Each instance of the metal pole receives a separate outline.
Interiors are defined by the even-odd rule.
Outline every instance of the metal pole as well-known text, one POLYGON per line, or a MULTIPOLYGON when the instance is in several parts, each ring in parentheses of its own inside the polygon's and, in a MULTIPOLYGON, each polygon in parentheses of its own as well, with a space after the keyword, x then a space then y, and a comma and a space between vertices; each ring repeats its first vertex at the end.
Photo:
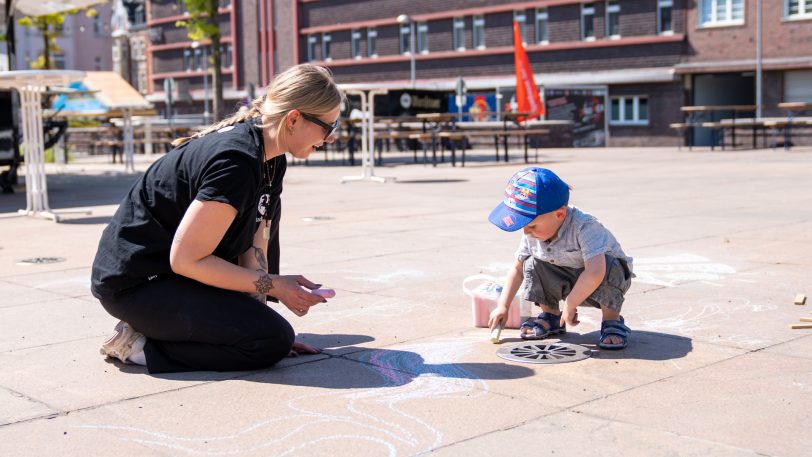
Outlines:
POLYGON ((416 72, 415 61, 415 29, 414 22, 413 19, 410 23, 410 46, 411 68, 411 85, 414 90, 415 87, 416 72))
POLYGON ((757 20, 756 53, 757 53, 756 60, 756 118, 759 119, 762 117, 762 0, 757 0, 757 9, 756 16, 757 20))
POLYGON ((208 70, 207 47, 203 45, 202 50, 203 56, 204 86, 204 123, 208 123, 209 113, 209 102, 208 79, 208 70))

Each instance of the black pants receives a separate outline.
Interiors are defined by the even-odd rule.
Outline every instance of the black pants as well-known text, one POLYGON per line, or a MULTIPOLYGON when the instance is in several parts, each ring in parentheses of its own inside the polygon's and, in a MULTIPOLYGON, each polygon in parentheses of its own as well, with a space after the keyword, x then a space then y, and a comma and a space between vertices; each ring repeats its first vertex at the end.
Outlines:
POLYGON ((160 373, 206 370, 211 371, 238 371, 270 367, 288 354, 294 342, 294 332, 290 324, 274 310, 246 294, 212 287, 182 276, 171 275, 158 278, 120 293, 113 298, 101 300, 102 305, 112 316, 125 321, 147 337, 145 352, 149 373, 160 373))

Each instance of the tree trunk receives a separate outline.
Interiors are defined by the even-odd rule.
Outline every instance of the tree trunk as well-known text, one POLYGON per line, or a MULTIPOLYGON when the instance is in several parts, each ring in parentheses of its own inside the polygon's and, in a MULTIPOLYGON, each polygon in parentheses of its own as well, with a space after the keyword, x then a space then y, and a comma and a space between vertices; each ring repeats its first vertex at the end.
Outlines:
POLYGON ((43 70, 51 70, 50 53, 50 39, 49 26, 46 24, 42 30, 42 32, 44 43, 43 53, 44 59, 44 65, 43 70))
POLYGON ((223 77, 221 65, 221 50, 220 52, 221 36, 219 30, 219 15, 217 10, 219 4, 219 0, 209 0, 209 18, 217 28, 218 32, 210 37, 212 49, 211 53, 213 62, 212 61, 213 73, 212 82, 214 91, 213 108, 213 116, 215 123, 223 118, 223 107, 224 103, 223 96, 223 77))

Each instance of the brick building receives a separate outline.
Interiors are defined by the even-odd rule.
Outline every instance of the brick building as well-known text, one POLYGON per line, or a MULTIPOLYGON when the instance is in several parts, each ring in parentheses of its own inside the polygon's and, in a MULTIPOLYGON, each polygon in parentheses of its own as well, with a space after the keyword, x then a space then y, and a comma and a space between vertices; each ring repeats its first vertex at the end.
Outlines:
MULTIPOLYGON (((577 94, 590 110, 606 114, 603 130, 612 146, 674 144, 676 134, 669 129, 669 123, 682 121, 679 106, 693 104, 751 104, 755 102, 757 0, 610 0, 587 2, 576 0, 449 0, 441 2, 430 0, 225 0, 221 6, 220 22, 229 59, 224 59, 225 96, 232 101, 244 96, 249 85, 264 86, 276 72, 296 63, 309 61, 330 67, 339 82, 411 87, 411 63, 414 59, 416 87, 452 90, 458 78, 464 76, 469 95, 480 93, 497 112, 508 104, 514 77, 512 23, 518 21, 537 83, 544 87, 548 103, 577 94)), ((762 21, 763 115, 778 115, 775 106, 780 101, 812 101, 812 0, 763 0, 762 21)), ((173 22, 183 18, 183 0, 152 0, 148 2, 148 24, 152 41, 148 49, 149 79, 155 99, 161 99, 162 81, 168 77, 187 82, 192 100, 202 99, 202 75, 199 52, 173 22)), ((578 105, 564 116, 585 110, 578 105)))

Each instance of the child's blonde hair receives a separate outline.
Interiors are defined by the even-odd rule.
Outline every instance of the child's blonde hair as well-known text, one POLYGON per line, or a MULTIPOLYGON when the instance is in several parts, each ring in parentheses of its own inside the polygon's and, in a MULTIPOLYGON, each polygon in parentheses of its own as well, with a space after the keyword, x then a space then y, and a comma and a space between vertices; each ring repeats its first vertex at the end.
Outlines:
POLYGON ((267 90, 266 94, 252 100, 250 109, 235 114, 188 137, 178 138, 172 142, 172 146, 177 147, 192 139, 197 138, 248 119, 261 116, 262 128, 276 126, 276 140, 278 145, 285 131, 282 119, 293 109, 317 116, 327 114, 346 100, 344 95, 338 88, 330 72, 327 68, 310 64, 301 64, 292 67, 276 76, 267 90))

